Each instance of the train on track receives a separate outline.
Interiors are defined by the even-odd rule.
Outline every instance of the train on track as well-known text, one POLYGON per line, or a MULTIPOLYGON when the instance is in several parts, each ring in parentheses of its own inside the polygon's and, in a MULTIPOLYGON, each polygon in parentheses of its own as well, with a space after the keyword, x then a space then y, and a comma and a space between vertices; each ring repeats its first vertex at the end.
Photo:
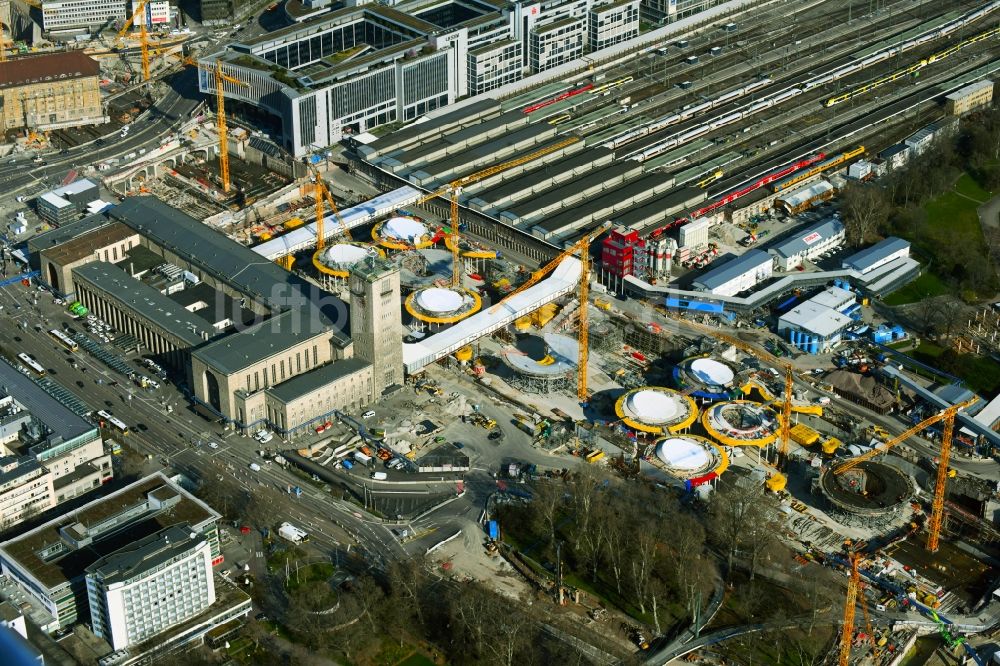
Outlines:
MULTIPOLYGON (((734 123, 803 94, 808 91, 850 75, 935 39, 946 36, 1000 8, 1000 0, 994 1, 928 32, 865 57, 803 82, 780 90, 695 126, 681 129, 648 146, 616 153, 616 157, 636 160, 643 162, 725 126, 734 123)), ((772 83, 766 76, 717 97, 691 106, 610 138, 601 145, 616 151, 632 142, 693 118, 721 105, 740 99, 772 83)), ((941 58, 953 51, 949 49, 931 57, 941 58)), ((981 41, 987 32, 969 39, 981 41)))

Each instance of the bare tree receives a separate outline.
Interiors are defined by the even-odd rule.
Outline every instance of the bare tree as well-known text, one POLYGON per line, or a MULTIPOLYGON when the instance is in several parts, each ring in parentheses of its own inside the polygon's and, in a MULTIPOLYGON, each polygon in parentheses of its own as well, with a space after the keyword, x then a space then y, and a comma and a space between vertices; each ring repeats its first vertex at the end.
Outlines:
POLYGON ((875 235, 885 224, 891 210, 889 200, 884 190, 877 186, 869 184, 850 183, 841 194, 842 207, 844 214, 847 240, 851 245, 859 246, 875 235))
POLYGON ((754 579, 762 558, 777 542, 777 535, 780 529, 776 510, 767 497, 761 497, 759 501, 751 504, 746 515, 748 522, 740 537, 740 543, 748 557, 750 580, 754 579))
POLYGON ((741 478, 734 483, 723 486, 713 499, 710 510, 712 534, 716 542, 726 552, 727 576, 732 574, 734 559, 742 544, 755 505, 763 499, 763 488, 758 484, 752 483, 749 478, 741 478))
POLYGON ((642 613, 645 613, 650 591, 650 587, 656 559, 658 546, 657 535, 646 529, 646 525, 633 523, 635 529, 629 550, 628 563, 630 575, 630 581, 634 598, 642 613))
POLYGON ((551 481, 550 482, 538 484, 535 490, 534 497, 531 503, 532 514, 537 529, 544 531, 548 541, 548 545, 554 546, 556 538, 556 525, 562 503, 564 492, 563 484, 559 482, 551 481))

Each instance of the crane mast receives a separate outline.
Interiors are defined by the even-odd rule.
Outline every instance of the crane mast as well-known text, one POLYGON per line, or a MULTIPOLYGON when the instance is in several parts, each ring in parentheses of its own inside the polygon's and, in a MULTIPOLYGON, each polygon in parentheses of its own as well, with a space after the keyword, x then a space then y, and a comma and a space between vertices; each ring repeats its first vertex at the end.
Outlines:
POLYGON ((858 553, 850 553, 849 558, 851 566, 851 572, 848 584, 843 616, 842 635, 841 633, 838 666, 849 666, 851 647, 853 636, 857 597, 860 589, 860 574, 858 569, 860 556, 858 553))
POLYGON ((959 407, 954 405, 945 411, 941 446, 931 513, 929 521, 926 548, 930 553, 938 551, 940 532, 943 515, 945 495, 952 442, 954 431, 954 423, 959 407))

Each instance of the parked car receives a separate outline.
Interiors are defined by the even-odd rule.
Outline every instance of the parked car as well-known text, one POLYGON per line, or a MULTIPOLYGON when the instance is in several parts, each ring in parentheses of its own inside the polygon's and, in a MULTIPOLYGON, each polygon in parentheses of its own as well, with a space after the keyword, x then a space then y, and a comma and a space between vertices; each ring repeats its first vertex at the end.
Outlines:
POLYGON ((375 416, 375 412, 372 410, 370 410, 365 412, 362 416, 363 419, 367 419, 371 418, 375 416))

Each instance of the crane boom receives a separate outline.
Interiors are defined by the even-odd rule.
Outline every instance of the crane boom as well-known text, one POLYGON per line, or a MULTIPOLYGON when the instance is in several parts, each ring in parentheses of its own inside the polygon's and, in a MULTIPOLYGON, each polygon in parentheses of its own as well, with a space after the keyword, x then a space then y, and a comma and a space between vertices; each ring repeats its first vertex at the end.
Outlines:
POLYGON ((843 463, 834 469, 834 474, 842 474, 853 469, 862 463, 874 458, 922 431, 928 427, 948 418, 948 413, 952 415, 952 421, 956 412, 974 403, 974 399, 948 408, 927 418, 908 429, 898 436, 891 439, 881 447, 852 458, 843 463))
POLYGON ((146 0, 139 0, 136 4, 133 13, 127 20, 117 35, 116 41, 121 41, 136 22, 136 18, 141 18, 138 22, 140 30, 140 44, 143 78, 144 81, 149 81, 150 77, 149 44, 149 39, 146 22, 144 15, 146 10, 147 4, 146 0))

